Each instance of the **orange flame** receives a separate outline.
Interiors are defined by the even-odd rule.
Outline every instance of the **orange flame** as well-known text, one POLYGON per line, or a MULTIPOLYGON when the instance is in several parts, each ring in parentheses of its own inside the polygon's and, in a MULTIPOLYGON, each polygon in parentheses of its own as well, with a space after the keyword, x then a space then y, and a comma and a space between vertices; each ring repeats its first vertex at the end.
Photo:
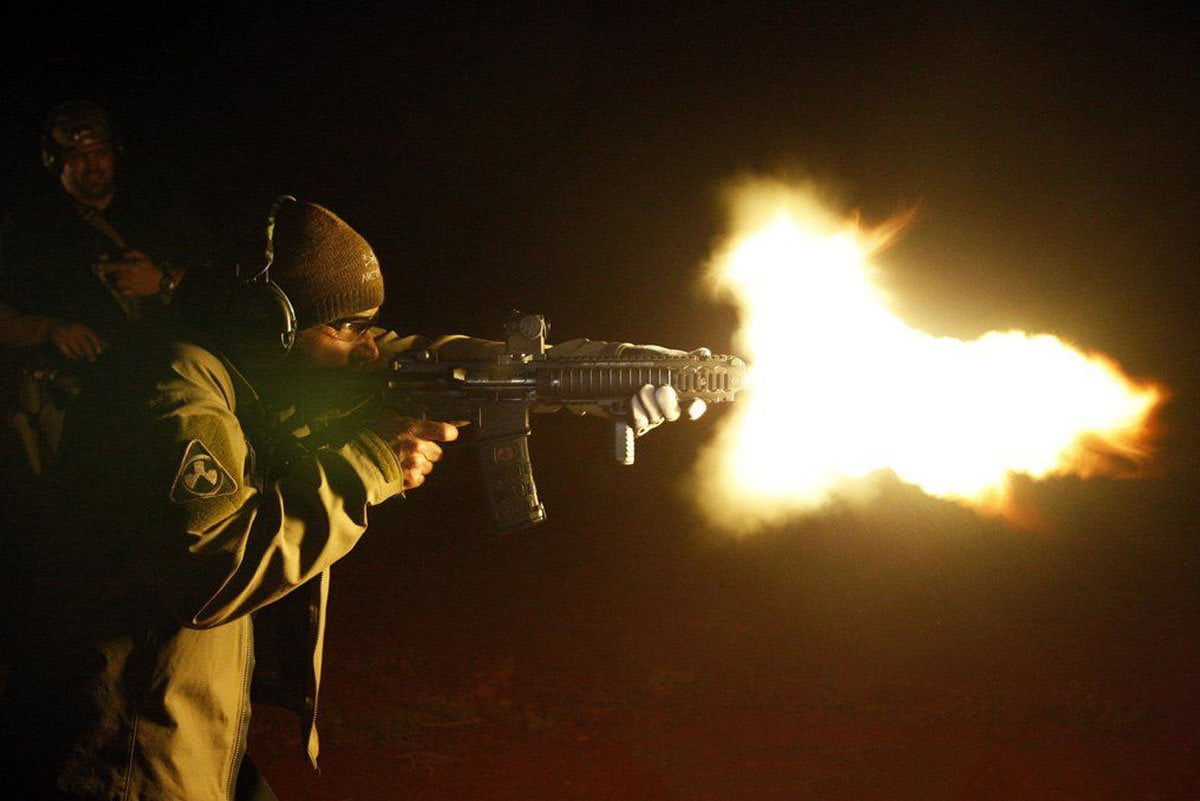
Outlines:
POLYGON ((732 297, 740 309, 741 325, 736 348, 750 363, 748 386, 700 465, 701 501, 716 524, 746 530, 795 512, 810 510, 865 487, 860 480, 884 470, 932 495, 962 502, 987 513, 1016 514, 1010 502, 1013 476, 1117 474, 1119 465, 1140 466, 1149 454, 1150 417, 1165 395, 1157 385, 1129 380, 1110 357, 1082 351, 1051 335, 1018 331, 990 332, 973 341, 934 336, 911 328, 891 312, 870 257, 894 234, 898 224, 869 231, 828 211, 811 192, 756 181, 736 193, 734 233, 712 263, 710 278, 715 292, 732 297))

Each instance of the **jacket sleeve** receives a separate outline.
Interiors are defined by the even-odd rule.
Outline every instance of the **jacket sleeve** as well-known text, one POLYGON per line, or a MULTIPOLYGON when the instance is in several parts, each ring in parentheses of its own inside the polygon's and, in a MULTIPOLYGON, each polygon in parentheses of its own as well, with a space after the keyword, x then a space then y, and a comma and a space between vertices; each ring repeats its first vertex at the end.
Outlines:
POLYGON ((154 482, 162 505, 160 536, 153 537, 152 581, 185 626, 210 628, 249 613, 276 600, 319 574, 351 549, 367 526, 367 509, 402 491, 402 477, 395 456, 381 439, 365 430, 337 449, 323 449, 292 462, 281 475, 258 487, 261 472, 235 411, 236 400, 230 375, 218 359, 176 358, 170 375, 159 383, 152 407, 152 449, 159 455, 154 482))

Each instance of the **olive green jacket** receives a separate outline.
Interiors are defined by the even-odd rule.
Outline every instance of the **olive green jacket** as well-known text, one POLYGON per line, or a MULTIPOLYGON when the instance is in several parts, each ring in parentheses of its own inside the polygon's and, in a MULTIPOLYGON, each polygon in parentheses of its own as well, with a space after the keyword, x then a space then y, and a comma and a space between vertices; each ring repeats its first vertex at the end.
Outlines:
MULTIPOLYGON (((42 542, 25 634, 0 710, 0 777, 21 798, 222 801, 230 799, 245 750, 252 682, 256 700, 271 700, 301 713, 303 745, 315 766, 318 749, 316 714, 330 565, 349 552, 367 526, 367 508, 402 492, 402 478, 395 456, 381 438, 361 430, 339 446, 307 450, 266 411, 252 384, 214 350, 165 336, 142 348, 111 352, 68 416, 56 474, 56 522, 42 542)), ((454 335, 436 341, 387 333, 376 338, 385 353, 432 346, 447 358, 478 358, 502 351, 503 344, 454 335)), ((622 345, 577 340, 554 347, 551 356, 606 352, 622 345)))
POLYGON ((123 361, 114 357, 69 415, 58 468, 57 523, 43 543, 25 643, 10 678, 0 718, 5 784, 23 797, 212 801, 230 800, 245 746, 255 659, 256 620, 264 607, 303 617, 284 621, 271 643, 301 640, 301 657, 272 654, 268 693, 303 714, 305 747, 315 765, 318 748, 315 720, 330 565, 349 552, 367 527, 367 509, 401 492, 403 482, 395 456, 380 438, 364 430, 343 445, 305 453, 280 443, 253 388, 225 358, 192 342, 168 341, 123 361))

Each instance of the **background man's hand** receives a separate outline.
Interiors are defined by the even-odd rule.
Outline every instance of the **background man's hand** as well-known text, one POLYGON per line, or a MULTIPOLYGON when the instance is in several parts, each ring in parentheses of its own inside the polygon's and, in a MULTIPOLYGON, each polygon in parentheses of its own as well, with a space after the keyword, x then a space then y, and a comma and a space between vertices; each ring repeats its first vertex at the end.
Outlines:
POLYGON ((159 293, 164 270, 146 254, 135 249, 125 253, 120 260, 103 263, 101 268, 105 276, 109 278, 122 295, 144 297, 153 296, 159 293))
POLYGON ((433 470, 434 464, 441 459, 443 452, 438 443, 455 441, 458 437, 458 428, 453 424, 430 420, 397 417, 384 420, 374 427, 375 432, 385 440, 396 455, 402 472, 405 491, 423 485, 427 475, 433 470))
POLYGON ((89 361, 94 361, 104 349, 103 343, 99 337, 93 330, 83 323, 62 322, 51 328, 48 338, 64 357, 74 360, 85 359, 89 361))

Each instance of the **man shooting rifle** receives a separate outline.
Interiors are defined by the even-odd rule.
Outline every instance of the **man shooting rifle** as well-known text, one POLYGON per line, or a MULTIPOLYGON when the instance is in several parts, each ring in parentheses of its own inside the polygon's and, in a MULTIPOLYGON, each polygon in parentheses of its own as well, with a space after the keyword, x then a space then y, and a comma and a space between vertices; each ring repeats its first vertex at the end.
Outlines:
MULTIPOLYGON (((111 349, 68 414, 55 476, 56 524, 30 569, 35 577, 27 620, 0 710, 0 769, 7 791, 24 798, 184 798, 194 801, 275 798, 245 756, 252 681, 258 698, 282 704, 301 715, 304 749, 314 764, 318 753, 316 715, 330 566, 351 551, 367 528, 367 509, 422 484, 458 433, 454 420, 420 419, 390 411, 361 419, 334 442, 306 442, 292 433, 305 388, 369 367, 396 338, 371 327, 385 294, 378 260, 367 242, 332 212, 285 197, 271 211, 265 266, 207 309, 209 325, 191 330, 168 325, 148 330, 136 347, 111 349)), ((681 414, 674 388, 648 386, 627 399, 633 420, 642 431, 681 414)), ((446 358, 496 353, 498 343, 451 336, 429 345, 446 358)))

